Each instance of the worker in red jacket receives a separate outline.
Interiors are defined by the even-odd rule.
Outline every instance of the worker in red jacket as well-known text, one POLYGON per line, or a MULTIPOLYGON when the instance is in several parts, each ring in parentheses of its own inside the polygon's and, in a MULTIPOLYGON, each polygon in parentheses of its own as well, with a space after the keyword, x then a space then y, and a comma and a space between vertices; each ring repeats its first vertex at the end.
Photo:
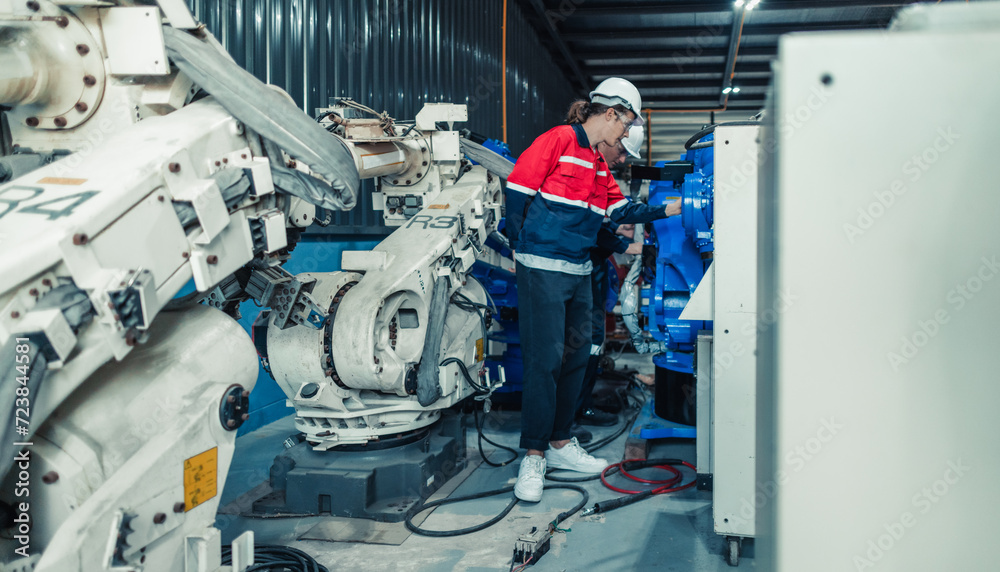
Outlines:
POLYGON ((641 124, 641 98, 636 87, 622 78, 605 79, 590 95, 590 101, 576 101, 570 108, 567 125, 556 127, 539 136, 518 160, 508 179, 506 190, 506 230, 515 252, 521 344, 524 364, 521 447, 527 449, 514 491, 519 500, 540 501, 546 467, 597 474, 608 462, 589 455, 570 434, 591 345, 591 249, 595 246, 598 233, 605 216, 617 223, 648 222, 680 213, 680 202, 657 208, 633 203, 622 195, 596 145, 617 146, 632 124, 641 124))

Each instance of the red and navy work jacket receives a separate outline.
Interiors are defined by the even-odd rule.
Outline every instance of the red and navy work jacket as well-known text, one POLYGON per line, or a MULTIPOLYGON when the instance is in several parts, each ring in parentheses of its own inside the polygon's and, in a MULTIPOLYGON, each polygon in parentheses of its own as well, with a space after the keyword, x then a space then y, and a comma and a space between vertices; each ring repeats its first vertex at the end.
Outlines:
POLYGON ((508 179, 506 189, 506 231, 518 263, 533 268, 582 275, 592 273, 590 251, 597 243, 598 232, 606 216, 618 224, 651 222, 665 217, 664 207, 633 203, 623 196, 602 155, 591 147, 585 132, 581 125, 564 125, 552 129, 538 137, 518 159, 508 179))

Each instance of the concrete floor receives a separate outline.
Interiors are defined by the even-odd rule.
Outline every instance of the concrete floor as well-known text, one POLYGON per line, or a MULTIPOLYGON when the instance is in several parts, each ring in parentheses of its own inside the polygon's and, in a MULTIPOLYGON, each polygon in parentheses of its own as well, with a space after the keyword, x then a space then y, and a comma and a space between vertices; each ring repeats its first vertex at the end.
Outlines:
MULTIPOLYGON (((537 572, 598 570, 615 571, 653 570, 700 571, 727 571, 724 540, 713 532, 710 492, 693 489, 656 497, 603 514, 586 517, 573 515, 560 526, 571 531, 554 535, 550 551, 529 569, 537 572)), ((518 536, 535 526, 542 527, 580 500, 577 492, 552 489, 536 504, 519 503, 504 520, 485 530, 460 537, 436 538, 411 535, 398 545, 298 540, 304 533, 330 517, 255 519, 221 513, 217 522, 226 543, 245 530, 254 530, 256 544, 285 544, 307 552, 330 570, 435 572, 447 570, 478 571, 509 571, 513 545, 518 536)), ((295 432, 292 417, 287 417, 238 439, 234 460, 221 499, 224 512, 233 513, 246 506, 247 492, 266 481, 272 458, 282 452, 284 439, 295 432)), ((430 529, 455 529, 475 525, 499 513, 510 500, 509 494, 436 508, 421 526, 430 529)), ((514 484, 518 462, 498 469, 479 464, 451 495, 459 496, 514 484)), ((515 448, 519 434, 519 411, 494 411, 485 431, 493 440, 515 448)), ((695 462, 694 441, 671 439, 652 442, 649 458, 668 457, 695 462)), ((588 504, 618 496, 597 481, 581 483, 591 496, 588 504)), ((596 454, 612 462, 620 460, 626 443, 624 434, 596 454)), ((642 371, 653 371, 647 358, 626 355, 624 362, 642 371)), ((470 462, 478 462, 474 427, 467 432, 470 462)), ((753 569, 752 547, 741 561, 739 569, 753 569)), ((596 440, 613 432, 613 428, 591 428, 596 440)), ((650 469, 644 474, 649 478, 661 478, 662 472, 650 469)), ((490 457, 502 459, 505 452, 499 450, 490 457)), ((685 469, 685 483, 691 472, 685 469)))

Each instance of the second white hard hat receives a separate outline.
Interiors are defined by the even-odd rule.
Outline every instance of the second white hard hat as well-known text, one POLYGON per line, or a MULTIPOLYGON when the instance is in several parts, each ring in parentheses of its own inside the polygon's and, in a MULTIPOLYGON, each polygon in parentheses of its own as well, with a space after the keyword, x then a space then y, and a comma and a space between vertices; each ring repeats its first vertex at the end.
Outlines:
POLYGON ((630 82, 624 79, 614 77, 602 81, 590 94, 591 101, 611 106, 621 104, 635 114, 633 125, 640 126, 644 124, 641 113, 642 107, 642 101, 638 89, 630 82))
POLYGON ((629 155, 637 159, 641 159, 641 155, 640 153, 642 148, 644 135, 644 127, 636 125, 634 125, 630 128, 628 136, 622 139, 622 143, 629 155))

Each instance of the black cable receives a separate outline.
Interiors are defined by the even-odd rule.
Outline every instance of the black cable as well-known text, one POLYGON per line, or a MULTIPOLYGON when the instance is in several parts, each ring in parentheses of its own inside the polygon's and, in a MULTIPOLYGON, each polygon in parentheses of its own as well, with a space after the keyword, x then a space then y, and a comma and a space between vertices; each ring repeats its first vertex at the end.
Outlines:
MULTIPOLYGON (((321 565, 310 555, 300 550, 285 546, 263 545, 255 545, 254 550, 254 565, 246 569, 246 572, 261 572, 266 571, 287 572, 330 572, 327 568, 321 565)), ((230 546, 222 546, 222 565, 232 565, 232 550, 230 546)))
POLYGON ((749 126, 760 125, 760 121, 733 121, 716 124, 713 124, 706 127, 699 131, 687 140, 684 145, 685 149, 689 150, 693 149, 693 144, 703 137, 713 132, 718 126, 749 126))
MULTIPOLYGON (((515 449, 504 446, 491 440, 484 435, 482 422, 480 421, 478 409, 474 409, 474 416, 478 437, 477 441, 480 454, 484 462, 488 465, 494 467, 503 467, 517 460, 519 454, 515 449), (512 454, 511 458, 501 463, 496 463, 490 460, 485 453, 482 444, 483 440, 497 448, 505 450, 512 454)), ((484 421, 486 416, 484 413, 484 421)))
MULTIPOLYGON (((421 512, 438 506, 471 500, 512 492, 515 486, 511 485, 503 488, 460 497, 447 498, 420 505, 415 511, 406 518, 405 523, 406 528, 416 534, 432 537, 450 537, 468 534, 483 530, 502 520, 514 507, 520 500, 512 495, 512 500, 499 515, 483 523, 474 526, 461 529, 440 531, 423 529, 412 523, 412 518, 421 512)), ((552 523, 556 526, 570 516, 574 514, 584 507, 589 500, 589 493, 581 487, 569 484, 564 485, 545 485, 543 489, 563 489, 574 490, 580 493, 583 497, 579 503, 570 509, 559 514, 552 523)))
POLYGON ((461 371, 467 382, 470 386, 474 388, 477 394, 487 395, 490 394, 490 389, 484 386, 479 384, 472 379, 472 377, 463 361, 455 357, 450 357, 440 362, 439 366, 443 367, 452 363, 456 363, 461 371))

